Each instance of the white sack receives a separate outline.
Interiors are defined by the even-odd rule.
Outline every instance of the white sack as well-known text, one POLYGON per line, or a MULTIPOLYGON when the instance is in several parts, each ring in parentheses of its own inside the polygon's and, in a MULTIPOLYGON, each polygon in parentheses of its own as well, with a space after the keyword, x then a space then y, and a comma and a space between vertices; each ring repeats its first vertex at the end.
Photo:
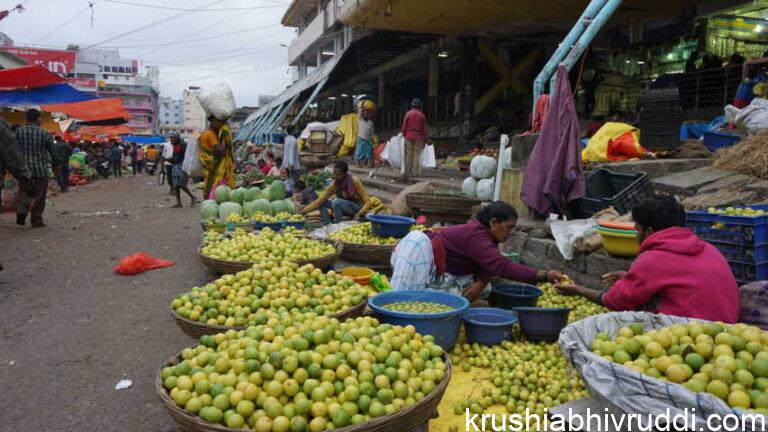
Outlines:
POLYGON ((222 120, 229 119, 235 112, 237 107, 235 101, 231 88, 225 84, 219 84, 203 92, 199 98, 201 104, 206 113, 222 120))

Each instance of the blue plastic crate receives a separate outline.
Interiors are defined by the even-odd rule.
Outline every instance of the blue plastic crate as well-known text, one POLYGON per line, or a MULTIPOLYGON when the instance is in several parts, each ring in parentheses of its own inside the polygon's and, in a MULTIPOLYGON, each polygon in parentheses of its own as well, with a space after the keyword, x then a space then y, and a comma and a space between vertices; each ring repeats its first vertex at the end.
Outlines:
POLYGON ((728 261, 736 261, 752 263, 768 261, 768 243, 752 244, 748 244, 711 240, 707 240, 719 250, 728 261))
POLYGON ((705 131, 703 134, 704 139, 703 140, 704 144, 710 151, 714 152, 719 149, 733 146, 741 140, 742 136, 725 132, 711 131, 705 131))
MULTIPOLYGON (((694 231, 701 238, 708 241, 730 242, 754 246, 768 242, 768 215, 755 217, 720 215, 722 214, 712 214, 706 211, 694 211, 686 213, 686 225, 694 231), (721 226, 714 225, 719 223, 721 226)), ((748 207, 758 210, 768 211, 768 205, 739 206, 748 207)))
POLYGON ((752 263, 733 261, 729 261, 730 266, 734 274, 736 280, 741 284, 768 279, 768 261, 752 263))

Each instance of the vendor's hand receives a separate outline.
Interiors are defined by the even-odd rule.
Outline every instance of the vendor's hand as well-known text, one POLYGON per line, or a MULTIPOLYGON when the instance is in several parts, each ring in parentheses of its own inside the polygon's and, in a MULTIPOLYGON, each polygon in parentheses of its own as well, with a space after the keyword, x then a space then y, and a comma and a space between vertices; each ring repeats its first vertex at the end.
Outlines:
POLYGON ((541 282, 548 282, 555 283, 559 282, 563 275, 563 273, 557 270, 540 270, 537 274, 537 279, 541 282))
POLYGON ((573 284, 567 284, 569 285, 561 284, 557 284, 554 286, 556 289, 560 294, 569 296, 573 295, 577 295, 579 292, 580 286, 573 284))
POLYGON ((475 281, 468 286, 462 293, 462 296, 471 302, 475 300, 479 294, 480 294, 487 284, 487 282, 481 281, 475 281))
POLYGON ((360 220, 362 215, 360 214, 362 213, 358 213, 354 215, 353 220, 354 221, 358 221, 360 220))
POLYGON ((617 271, 615 272, 611 272, 607 273, 602 276, 602 281, 605 286, 610 287, 620 279, 624 277, 627 272, 623 271, 617 271))

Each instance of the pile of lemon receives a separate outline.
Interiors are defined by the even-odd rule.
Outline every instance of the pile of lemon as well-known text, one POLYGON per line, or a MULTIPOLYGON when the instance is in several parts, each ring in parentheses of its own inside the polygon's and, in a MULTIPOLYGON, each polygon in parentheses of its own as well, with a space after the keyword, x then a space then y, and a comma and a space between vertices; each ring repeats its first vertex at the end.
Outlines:
POLYGON ((264 260, 283 261, 297 261, 320 258, 336 253, 333 245, 301 236, 297 230, 286 230, 281 233, 277 233, 268 228, 263 229, 257 233, 248 232, 239 228, 234 231, 232 238, 222 238, 205 243, 201 249, 203 255, 211 258, 228 261, 247 262, 255 262, 264 260))
POLYGON ((267 223, 274 223, 286 221, 289 222, 301 222, 305 221, 305 217, 299 214, 293 214, 285 212, 282 212, 275 215, 269 215, 262 213, 254 213, 250 218, 251 221, 267 223))
MULTIPOLYGON (((394 245, 401 239, 394 237, 386 237, 377 235, 373 233, 370 222, 364 222, 336 231, 328 236, 332 239, 347 243, 369 245, 394 245)), ((422 231, 426 229, 423 225, 417 224, 410 229, 422 231)))
MULTIPOLYGON (((581 296, 568 296, 559 294, 557 290, 552 283, 542 283, 537 286, 544 292, 537 302, 537 307, 556 308, 570 308, 569 323, 575 322, 584 318, 608 312, 608 309, 592 302, 581 296)), ((568 276, 564 276, 561 281, 562 284, 569 285, 573 283, 568 276)))

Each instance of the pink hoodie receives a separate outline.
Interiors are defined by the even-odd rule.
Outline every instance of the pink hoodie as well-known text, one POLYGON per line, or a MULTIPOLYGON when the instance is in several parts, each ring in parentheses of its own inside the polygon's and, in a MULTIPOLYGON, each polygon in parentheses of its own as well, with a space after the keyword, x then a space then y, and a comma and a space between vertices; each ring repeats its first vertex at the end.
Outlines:
POLYGON ((715 247, 699 238, 688 229, 679 227, 673 227, 652 234, 641 245, 640 254, 624 277, 615 283, 603 297, 603 304, 611 310, 636 310, 642 308, 649 303, 655 302, 654 312, 671 315, 732 323, 737 322, 739 314, 739 288, 727 261, 715 247))

